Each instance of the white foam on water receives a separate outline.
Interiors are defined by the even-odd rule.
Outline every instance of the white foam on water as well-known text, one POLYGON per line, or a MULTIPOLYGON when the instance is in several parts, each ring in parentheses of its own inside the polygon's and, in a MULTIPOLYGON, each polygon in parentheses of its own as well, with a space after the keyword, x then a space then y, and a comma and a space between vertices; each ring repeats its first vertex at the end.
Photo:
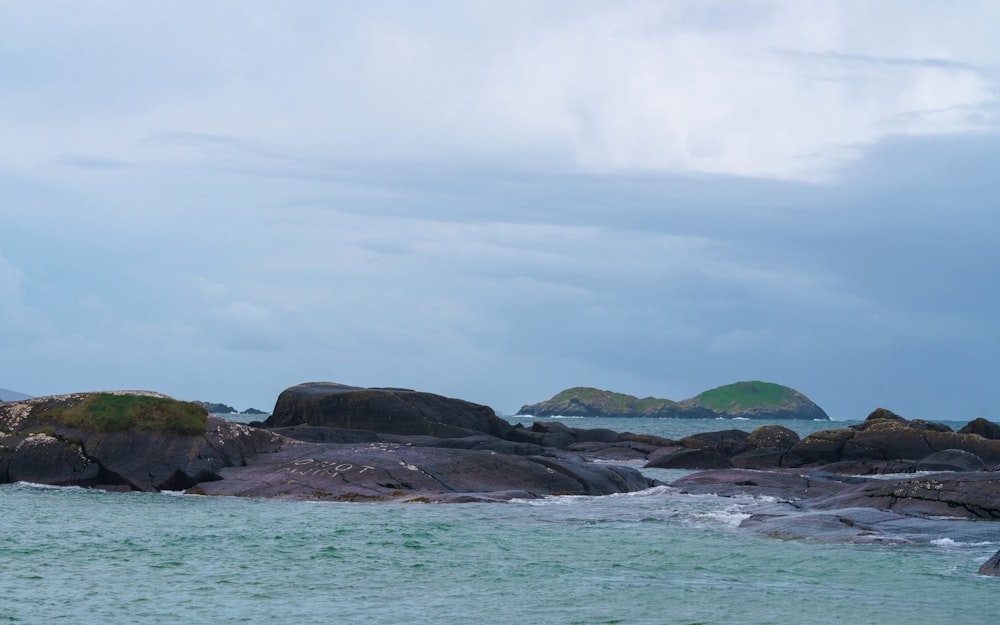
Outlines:
POLYGON ((39 490, 69 490, 73 489, 82 490, 79 486, 54 486, 51 484, 40 484, 36 482, 30 482, 20 481, 18 482, 14 482, 14 486, 22 488, 33 488, 39 490))
POLYGON ((739 508, 734 507, 730 507, 723 510, 699 513, 695 515, 694 518, 733 527, 739 527, 741 523, 752 516, 752 515, 739 508))
POLYGON ((994 545, 995 543, 988 541, 968 542, 956 541, 947 537, 931 540, 929 544, 944 548, 949 548, 971 546, 977 547, 994 545))

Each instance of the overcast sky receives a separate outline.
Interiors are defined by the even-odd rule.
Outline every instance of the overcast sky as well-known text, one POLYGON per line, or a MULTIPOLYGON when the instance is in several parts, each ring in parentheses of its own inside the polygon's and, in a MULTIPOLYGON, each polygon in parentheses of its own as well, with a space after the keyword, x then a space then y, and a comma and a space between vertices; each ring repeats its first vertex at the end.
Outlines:
POLYGON ((416 388, 484 403, 506 414, 574 385, 680 400, 728 382, 756 379, 789 385, 808 395, 834 418, 859 419, 879 405, 911 418, 1000 420, 1000 173, 1000 2, 765 1, 258 2, 0 1, 0 386, 30 394, 133 388, 269 410, 282 389, 307 380, 416 388))

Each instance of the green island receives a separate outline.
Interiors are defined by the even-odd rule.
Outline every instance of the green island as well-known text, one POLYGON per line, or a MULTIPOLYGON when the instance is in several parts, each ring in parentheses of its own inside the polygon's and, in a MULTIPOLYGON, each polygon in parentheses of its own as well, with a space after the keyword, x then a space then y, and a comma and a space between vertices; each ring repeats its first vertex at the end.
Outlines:
POLYGON ((799 391, 776 383, 756 381, 742 381, 706 391, 692 398, 681 401, 652 397, 639 398, 632 395, 589 387, 575 387, 559 392, 549 400, 523 406, 517 414, 544 417, 560 416, 676 418, 735 418, 828 420, 826 413, 799 391))

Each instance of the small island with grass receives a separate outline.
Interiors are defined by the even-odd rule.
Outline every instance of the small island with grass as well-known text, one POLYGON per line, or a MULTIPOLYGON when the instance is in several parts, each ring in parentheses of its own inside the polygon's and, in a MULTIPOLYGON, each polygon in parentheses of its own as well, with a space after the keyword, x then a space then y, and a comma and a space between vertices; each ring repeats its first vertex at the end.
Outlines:
POLYGON ((565 416, 627 418, 738 418, 780 420, 829 420, 829 416, 805 395, 791 388, 774 383, 757 381, 744 381, 711 389, 692 398, 680 401, 651 397, 639 398, 631 395, 587 387, 576 387, 564 390, 548 400, 523 406, 516 414, 543 417, 565 416))

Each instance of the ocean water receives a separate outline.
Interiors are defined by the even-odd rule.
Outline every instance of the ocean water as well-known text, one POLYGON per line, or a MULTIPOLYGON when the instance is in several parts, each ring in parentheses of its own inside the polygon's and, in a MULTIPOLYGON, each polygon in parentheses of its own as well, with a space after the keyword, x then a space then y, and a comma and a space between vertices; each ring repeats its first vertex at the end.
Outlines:
MULTIPOLYGON (((976 575, 977 566, 1000 548, 1000 523, 994 539, 965 543, 943 535, 933 540, 903 544, 837 544, 811 540, 785 541, 756 535, 737 526, 759 501, 680 494, 667 486, 608 498, 567 497, 497 504, 312 503, 140 493, 121 494, 17 484, 0 486, 0 622, 43 624, 191 623, 484 624, 822 624, 995 624, 1000 580, 976 575)), ((634 423, 626 430, 670 436, 671 428, 722 429, 739 424, 634 423)), ((582 427, 608 426, 587 420, 582 427)))

